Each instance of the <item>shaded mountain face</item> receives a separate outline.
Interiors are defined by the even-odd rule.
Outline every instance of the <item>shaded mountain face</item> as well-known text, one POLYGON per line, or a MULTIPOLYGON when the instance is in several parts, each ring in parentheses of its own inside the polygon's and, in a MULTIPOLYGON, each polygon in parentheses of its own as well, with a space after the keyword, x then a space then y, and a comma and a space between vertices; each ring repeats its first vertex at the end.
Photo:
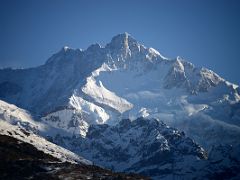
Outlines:
POLYGON ((194 141, 182 132, 168 126, 159 120, 153 119, 139 118, 133 121, 128 119, 124 119, 114 126, 110 126, 106 124, 102 125, 91 125, 85 137, 74 137, 70 138, 59 135, 50 140, 54 142, 78 154, 79 154, 97 164, 117 171, 130 172, 135 172, 157 179, 169 179, 176 178, 195 179, 236 178, 240 177, 239 171, 240 169, 240 160, 238 155, 240 151, 239 145, 229 146, 231 145, 217 145, 210 150, 209 154, 200 146, 194 141))
POLYGON ((5 178, 15 177, 15 175, 21 175, 23 178, 31 176, 35 178, 49 178, 53 177, 57 179, 71 178, 76 179, 95 178, 126 179, 124 178, 141 179, 145 178, 134 174, 130 175, 109 172, 95 166, 91 166, 91 161, 96 164, 111 170, 139 173, 146 176, 150 176, 155 179, 184 178, 190 179, 235 178, 239 178, 240 162, 239 156, 240 150, 240 145, 234 145, 216 146, 208 153, 189 137, 182 132, 168 126, 159 120, 153 119, 139 118, 133 121, 126 119, 122 120, 116 125, 91 125, 85 135, 77 136, 74 134, 69 135, 68 133, 44 123, 44 121, 34 121, 28 112, 15 106, 0 101, 0 110, 5 108, 5 111, 1 111, 0 130, 0 153, 8 155, 2 155, 2 160, 0 164, 0 169, 5 178), (21 172, 10 174, 16 169, 21 167, 21 172), (47 139, 57 144, 54 144, 46 140, 47 139), (6 167, 5 162, 8 164, 6 167), (56 158, 58 162, 55 162, 56 158))
MULTIPOLYGON (((238 175, 235 170, 230 172, 232 166, 237 170, 239 166, 237 160, 232 161, 233 155, 225 158, 211 168, 215 161, 206 160, 208 157, 202 147, 210 151, 211 147, 223 144, 220 149, 227 147, 229 154, 237 152, 240 136, 240 90, 238 86, 227 81, 209 69, 196 67, 191 63, 181 58, 169 59, 163 56, 156 49, 146 47, 140 43, 127 33, 116 35, 105 47, 95 44, 84 50, 65 47, 48 59, 44 65, 28 69, 0 69, 0 99, 0 119, 46 138, 99 164, 120 170, 138 172, 155 177, 168 178, 175 173, 175 167, 179 167, 176 172, 183 177, 189 170, 194 176, 209 177, 222 166, 221 172, 233 177, 238 175), (200 176, 197 171, 204 174, 200 176), (211 170, 207 171, 206 167, 211 170)), ((222 173, 216 173, 216 177, 222 173)))
POLYGON ((149 119, 139 118, 131 122, 129 119, 122 120, 118 125, 110 126, 106 124, 102 125, 91 125, 88 130, 88 132, 84 138, 72 138, 61 136, 56 136, 52 141, 76 153, 81 155, 99 165, 111 168, 118 171, 129 172, 136 172, 150 176, 163 176, 161 177, 169 176, 174 172, 184 174, 193 168, 192 164, 188 164, 188 162, 195 162, 207 159, 207 152, 197 144, 190 138, 186 137, 184 133, 169 127, 165 124, 155 119, 149 119))

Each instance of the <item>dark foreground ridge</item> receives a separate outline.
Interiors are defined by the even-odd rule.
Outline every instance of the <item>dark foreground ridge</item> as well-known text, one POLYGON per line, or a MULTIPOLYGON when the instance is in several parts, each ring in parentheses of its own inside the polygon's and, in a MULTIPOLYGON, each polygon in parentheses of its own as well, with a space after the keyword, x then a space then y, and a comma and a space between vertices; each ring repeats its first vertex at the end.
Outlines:
POLYGON ((131 174, 117 173, 92 165, 76 164, 72 164, 68 162, 61 162, 56 158, 53 157, 38 150, 32 145, 16 139, 12 137, 4 135, 0 135, 0 179, 8 180, 9 179, 19 179, 17 180, 26 179, 82 179, 107 179, 109 180, 120 179, 118 180, 125 179, 133 180, 138 179, 150 179, 136 174, 131 174))

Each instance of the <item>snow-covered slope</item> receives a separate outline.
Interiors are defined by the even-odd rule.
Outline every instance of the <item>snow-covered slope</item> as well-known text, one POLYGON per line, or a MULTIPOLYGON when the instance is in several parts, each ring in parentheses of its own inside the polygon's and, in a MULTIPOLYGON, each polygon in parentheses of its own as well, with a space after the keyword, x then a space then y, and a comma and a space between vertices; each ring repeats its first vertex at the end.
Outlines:
POLYGON ((32 113, 43 118, 47 122, 58 128, 65 130, 73 115, 77 115, 84 126, 83 128, 76 124, 70 131, 77 135, 86 133, 87 127, 91 124, 114 124, 118 122, 123 118, 135 119, 141 116, 158 118, 170 125, 185 130, 187 134, 197 140, 206 147, 222 139, 214 138, 220 137, 223 130, 230 136, 224 136, 223 140, 229 143, 234 143, 239 139, 240 113, 240 91, 238 86, 228 82, 212 71, 205 68, 199 68, 188 62, 178 57, 172 60, 164 57, 155 49, 145 47, 127 33, 123 33, 113 37, 110 43, 103 47, 98 44, 91 45, 87 50, 73 49, 65 47, 57 53, 52 56, 44 65, 35 68, 16 70, 6 69, 0 70, 0 98, 6 101, 28 110, 32 113), (208 130, 200 129, 196 132, 190 130, 195 129, 196 123, 201 124, 209 124, 208 130), (63 122, 59 123, 52 123, 46 119, 57 116, 63 122), (210 138, 207 144, 205 138, 209 131, 214 131, 215 135, 207 138, 210 138))
POLYGON ((0 100, 0 134, 9 136, 27 143, 31 144, 39 150, 45 152, 43 153, 49 154, 63 161, 82 163, 86 164, 90 164, 91 162, 82 158, 79 156, 71 152, 70 151, 48 141, 39 135, 37 134, 43 134, 48 135, 48 131, 51 131, 52 127, 47 127, 45 124, 34 120, 30 114, 30 113, 23 109, 19 108, 16 106, 5 102, 0 100))
POLYGON ((154 119, 139 118, 133 121, 128 119, 124 119, 114 126, 110 126, 106 124, 100 125, 91 125, 85 137, 76 137, 69 139, 69 137, 58 137, 51 139, 56 143, 90 160, 96 164, 105 167, 118 171, 135 172, 158 179, 170 179, 174 178, 195 179, 208 179, 222 177, 227 178, 234 177, 236 178, 240 176, 239 172, 240 168, 240 161, 238 155, 240 152, 239 146, 215 146, 210 152, 208 157, 207 152, 191 139, 182 132, 170 127, 158 120, 154 119))
POLYGON ((240 151, 239 145, 229 146, 214 146, 210 151, 208 156, 205 150, 188 137, 182 132, 168 126, 161 121, 154 119, 139 118, 132 121, 128 119, 122 120, 118 124, 110 126, 106 124, 98 125, 97 123, 85 126, 79 122, 87 123, 83 119, 71 117, 73 109, 65 109, 55 112, 62 120, 52 118, 52 121, 35 121, 27 111, 2 101, 0 101, 0 134, 10 136, 21 141, 31 144, 39 150, 60 160, 75 163, 91 164, 91 161, 100 166, 114 170, 140 173, 158 179, 167 179, 175 177, 182 177, 190 179, 195 178, 199 179, 206 178, 217 178, 221 177, 230 178, 239 178, 240 162, 238 155, 240 151), (84 134, 80 134, 76 136, 79 132, 73 130, 80 130, 76 127, 81 127, 84 134), (53 144, 37 134, 40 134, 57 144, 53 144), (69 128, 68 123, 75 126, 69 128), (72 122, 68 122, 68 120, 76 120, 72 122), (60 124, 65 122, 67 124, 60 124))
POLYGON ((83 128, 76 125, 78 130, 73 127, 74 131, 76 135, 85 134, 90 124, 115 124, 123 118, 135 119, 141 116, 158 118, 170 125, 185 131, 190 136, 206 147, 218 142, 235 143, 240 138, 239 133, 240 118, 239 87, 225 80, 212 71, 205 68, 199 68, 179 57, 171 60, 162 56, 159 52, 152 48, 148 48, 140 44, 128 34, 124 33, 114 37, 110 43, 103 47, 97 44, 91 45, 88 49, 83 50, 64 48, 58 53, 52 56, 43 66, 31 69, 23 70, 4 70, 0 71, 0 87, 5 88, 14 89, 8 94, 0 93, 6 101, 11 102, 14 96, 14 103, 42 116, 45 121, 57 128, 66 129, 73 115, 79 117, 80 124, 83 124, 83 128), (52 120, 48 121, 51 117, 60 119, 61 123, 51 123, 52 120), (208 123, 208 128, 195 130, 197 125, 205 126, 208 123), (31 70, 33 79, 29 79, 26 74, 30 73, 31 70), (210 131, 214 132, 213 136, 208 136, 210 131), (224 130, 227 135, 222 139, 224 130))
POLYGON ((166 58, 153 48, 144 46, 127 33, 123 33, 114 37, 105 47, 95 44, 84 50, 65 47, 48 59, 44 65, 28 69, 0 69, 0 99, 24 109, 20 111, 17 107, 0 102, 0 109, 2 118, 12 124, 16 124, 20 127, 28 129, 50 139, 65 137, 71 142, 74 138, 86 139, 91 127, 105 124, 116 127, 123 118, 134 120, 141 116, 148 119, 155 118, 159 119, 168 125, 184 131, 186 135, 192 138, 205 148, 210 149, 212 145, 225 144, 236 145, 240 143, 240 88, 236 85, 227 81, 209 69, 196 67, 191 63, 179 57, 172 59, 166 58), (33 121, 28 112, 32 114, 38 121, 33 121))
POLYGON ((7 122, 0 119, 0 134, 10 136, 27 143, 31 144, 39 150, 44 152, 45 154, 49 154, 54 157, 64 162, 65 161, 75 163, 91 164, 91 162, 75 154, 70 151, 50 142, 43 138, 39 136, 27 131, 21 127, 12 125, 7 122))
POLYGON ((205 151, 188 137, 185 137, 184 133, 178 131, 165 125, 165 124, 154 119, 146 119, 140 118, 132 122, 128 119, 122 120, 117 126, 110 126, 106 124, 102 125, 91 125, 88 132, 84 138, 80 137, 71 139, 71 142, 67 137, 55 138, 53 140, 54 142, 71 150, 72 151, 77 153, 92 161, 98 165, 104 166, 119 171, 132 171, 152 176, 151 171, 158 171, 156 175, 162 174, 162 171, 168 171, 165 169, 171 169, 173 163, 174 163, 179 172, 190 171, 192 166, 187 162, 192 161, 198 161, 201 159, 206 159, 207 155, 205 151))

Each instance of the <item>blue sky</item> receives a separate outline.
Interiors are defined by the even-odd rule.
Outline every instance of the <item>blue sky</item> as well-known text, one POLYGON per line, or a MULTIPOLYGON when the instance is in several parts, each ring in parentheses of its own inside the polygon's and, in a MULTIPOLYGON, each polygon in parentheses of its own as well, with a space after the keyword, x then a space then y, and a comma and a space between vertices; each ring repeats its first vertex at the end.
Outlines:
POLYGON ((130 33, 133 37, 145 45, 153 47, 167 57, 173 58, 179 55, 198 66, 202 66, 210 68, 228 80, 240 84, 239 72, 240 62, 239 56, 240 50, 240 1, 234 0, 128 0, 54 0, 1 0, 0 11, 0 67, 31 67, 43 64, 52 54, 58 51, 62 47, 66 45, 73 48, 81 48, 86 49, 90 44, 98 42, 103 45, 110 41, 113 36, 120 33, 126 32, 130 33))

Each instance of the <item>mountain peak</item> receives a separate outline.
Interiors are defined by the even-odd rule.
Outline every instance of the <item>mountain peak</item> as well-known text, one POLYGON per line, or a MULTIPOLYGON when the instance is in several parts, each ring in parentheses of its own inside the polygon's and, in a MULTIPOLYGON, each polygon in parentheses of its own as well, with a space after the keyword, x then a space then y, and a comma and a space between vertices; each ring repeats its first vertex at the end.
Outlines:
POLYGON ((97 43, 91 45, 86 49, 89 51, 96 51, 100 49, 101 47, 101 45, 97 43))
POLYGON ((45 64, 47 64, 55 62, 61 62, 61 60, 66 59, 71 59, 72 57, 73 56, 80 53, 81 52, 83 51, 80 49, 74 49, 67 46, 63 46, 58 52, 54 54, 47 60, 45 64))
POLYGON ((120 40, 118 41, 127 40, 130 35, 131 38, 131 35, 129 33, 125 32, 123 33, 118 34, 112 38, 112 42, 114 40, 120 40))
POLYGON ((68 49, 71 49, 67 46, 65 46, 61 49, 66 52, 68 49))
POLYGON ((125 32, 120 34, 119 34, 113 37, 111 41, 107 46, 113 47, 116 48, 123 48, 127 49, 129 45, 133 43, 137 43, 137 42, 129 33, 125 32))
POLYGON ((130 57, 131 55, 131 51, 135 51, 137 49, 139 52, 139 45, 138 43, 129 33, 125 32, 126 33, 119 34, 113 37, 110 43, 106 45, 106 48, 110 50, 113 54, 112 53, 113 57, 115 54, 116 56, 120 55, 125 58, 130 57))

